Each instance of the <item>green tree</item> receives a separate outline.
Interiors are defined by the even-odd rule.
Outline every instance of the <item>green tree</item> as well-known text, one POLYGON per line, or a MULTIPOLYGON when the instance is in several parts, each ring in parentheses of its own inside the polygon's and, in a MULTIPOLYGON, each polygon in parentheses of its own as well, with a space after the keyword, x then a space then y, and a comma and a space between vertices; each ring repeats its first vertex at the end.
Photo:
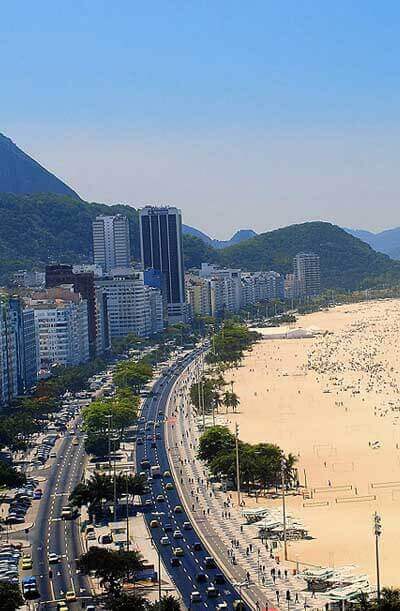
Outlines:
POLYGON ((240 403, 239 396, 238 398, 237 394, 231 391, 225 391, 224 395, 223 396, 223 403, 226 407, 226 412, 227 414, 230 407, 235 414, 236 410, 240 403))
POLYGON ((122 587, 122 581, 124 578, 131 579, 137 571, 141 569, 143 565, 141 555, 135 551, 126 552, 109 550, 104 548, 92 547, 78 559, 78 567, 86 575, 93 572, 100 581, 100 585, 104 588, 109 595, 116 597, 120 595, 122 587))
MULTIPOLYGON (((101 457, 108 455, 109 449, 109 442, 108 435, 101 433, 95 433, 89 432, 86 440, 85 441, 85 449, 86 453, 101 457)), ((111 447, 113 451, 118 450, 120 444, 119 440, 113 440, 111 447)))
POLYGON ((17 471, 14 468, 2 461, 0 461, 0 486, 13 487, 17 487, 22 485, 26 483, 26 477, 24 474, 17 471))
POLYGON ((143 360, 135 361, 131 360, 118 363, 116 370, 113 376, 114 383, 119 387, 130 387, 137 393, 139 393, 142 387, 152 379, 153 373, 153 369, 151 365, 142 359, 143 360))
POLYGON ((212 460, 217 457, 218 454, 228 452, 235 448, 235 437, 226 426, 214 426, 207 429, 201 436, 199 442, 199 450, 198 454, 200 459, 207 462, 212 460))
POLYGON ((84 505, 88 507, 90 518, 94 515, 99 515, 103 513, 103 506, 105 502, 113 499, 114 488, 112 479, 109 475, 101 474, 95 472, 87 482, 82 482, 77 485, 72 492, 68 500, 76 507, 81 507, 84 505))
POLYGON ((149 611, 181 611, 181 606, 178 599, 171 595, 167 595, 162 597, 161 604, 157 601, 158 602, 149 603, 148 606, 149 611))
POLYGON ((148 611, 149 605, 145 597, 138 593, 133 592, 128 594, 126 593, 121 593, 118 595, 109 597, 108 604, 108 608, 112 611, 148 611))
POLYGON ((7 582, 0 582, 0 609, 3 611, 15 611, 21 607, 24 603, 24 600, 18 586, 7 582))
POLYGON ((131 475, 117 474, 117 497, 119 498, 123 495, 125 495, 127 490, 129 495, 134 496, 139 496, 144 494, 147 484, 146 476, 137 475, 131 475))

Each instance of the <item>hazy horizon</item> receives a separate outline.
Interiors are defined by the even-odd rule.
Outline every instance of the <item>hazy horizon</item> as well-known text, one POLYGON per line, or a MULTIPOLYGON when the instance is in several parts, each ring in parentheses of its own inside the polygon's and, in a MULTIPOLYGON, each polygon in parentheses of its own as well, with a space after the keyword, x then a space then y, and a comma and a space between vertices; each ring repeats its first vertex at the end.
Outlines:
POLYGON ((375 232, 400 225, 398 203, 400 198, 398 113, 400 94, 398 63, 400 6, 390 1, 384 7, 366 3, 318 5, 313 2, 272 4, 255 1, 250 8, 237 2, 188 5, 172 2, 147 5, 122 0, 116 7, 104 2, 56 6, 48 0, 27 7, 21 12, 16 4, 3 7, 0 29, 0 62, 3 78, 1 131, 89 201, 124 202, 135 206, 166 201, 182 209, 185 223, 223 240, 239 229, 248 227, 258 232, 316 219, 375 232))

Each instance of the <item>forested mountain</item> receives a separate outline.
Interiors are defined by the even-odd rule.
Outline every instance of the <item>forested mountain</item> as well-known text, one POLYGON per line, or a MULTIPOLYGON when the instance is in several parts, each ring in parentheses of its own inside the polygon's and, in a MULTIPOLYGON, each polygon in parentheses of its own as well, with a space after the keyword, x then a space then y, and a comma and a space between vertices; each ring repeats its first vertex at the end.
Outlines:
POLYGON ((0 192, 19 194, 46 193, 46 192, 71 196, 78 199, 80 198, 74 191, 19 148, 7 137, 0 133, 0 192))
POLYGON ((293 256, 299 252, 314 252, 320 256, 321 266, 321 283, 323 288, 339 288, 350 289, 362 286, 370 286, 387 283, 391 284, 400 282, 400 262, 391 260, 388 256, 375 251, 367 244, 335 225, 325 222, 310 222, 290 226, 263 234, 241 243, 222 250, 219 254, 219 260, 221 264, 249 270, 272 269, 281 272, 291 272, 293 256))
POLYGON ((97 215, 123 213, 129 218, 132 238, 131 244, 133 258, 139 258, 138 220, 137 211, 133 208, 122 205, 108 206, 103 204, 89 203, 70 197, 50 194, 28 195, 16 195, 0 193, 0 280, 4 280, 9 271, 25 268, 40 267, 51 261, 70 262, 90 262, 92 255, 92 233, 91 222, 97 215))
MULTIPOLYGON (((186 268, 197 267, 204 261, 241 268, 248 271, 273 269, 284 273, 291 272, 293 256, 300 251, 316 252, 321 256, 322 285, 326 288, 355 288, 361 285, 370 286, 380 283, 396 283, 400 281, 400 262, 393 261, 385 255, 376 252, 366 244, 331 223, 312 222, 292 226, 259 235, 224 249, 214 249, 193 235, 183 235, 185 263, 186 268)), ((137 210, 127 205, 109 205, 87 202, 69 197, 48 194, 23 196, 0 193, 0 281, 4 282, 12 271, 19 269, 43 268, 48 262, 89 262, 92 256, 92 238, 91 221, 99 214, 125 214, 130 221, 132 258, 138 260, 140 253, 137 210)))

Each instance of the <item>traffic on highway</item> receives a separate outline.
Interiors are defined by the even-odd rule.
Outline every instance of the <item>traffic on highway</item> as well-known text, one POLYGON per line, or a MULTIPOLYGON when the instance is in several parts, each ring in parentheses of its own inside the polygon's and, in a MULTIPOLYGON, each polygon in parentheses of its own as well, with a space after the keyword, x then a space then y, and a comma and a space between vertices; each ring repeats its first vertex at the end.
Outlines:
POLYGON ((202 608, 219 610, 226 609, 249 609, 242 601, 238 593, 220 569, 218 565, 196 533, 195 526, 186 514, 171 474, 164 432, 167 402, 175 381, 183 369, 201 352, 197 351, 189 354, 178 364, 174 365, 154 384, 152 396, 147 398, 143 406, 137 435, 136 452, 137 470, 148 475, 149 490, 143 499, 146 520, 151 537, 165 566, 181 594, 184 603, 188 609, 202 608))

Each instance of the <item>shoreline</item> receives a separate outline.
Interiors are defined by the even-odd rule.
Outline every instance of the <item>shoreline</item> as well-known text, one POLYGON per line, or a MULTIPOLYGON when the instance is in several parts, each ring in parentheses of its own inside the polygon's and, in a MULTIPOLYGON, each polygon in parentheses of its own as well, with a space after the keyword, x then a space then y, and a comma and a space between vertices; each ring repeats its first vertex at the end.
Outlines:
MULTIPOLYGON (((299 480, 302 486, 306 483, 311 499, 289 496, 287 500, 288 511, 305 525, 314 539, 290 542, 289 557, 295 562, 324 566, 357 565, 357 572, 368 574, 371 583, 375 583, 375 566, 373 528, 373 514, 376 510, 382 515, 383 533, 381 538, 382 584, 388 586, 400 586, 396 557, 400 528, 397 518, 400 501, 400 359, 397 355, 397 339, 400 329, 400 300, 386 300, 345 305, 300 317, 297 325, 304 327, 316 327, 329 333, 309 338, 260 340, 246 356, 241 367, 227 372, 226 381, 234 381, 234 389, 240 399, 239 413, 227 415, 230 428, 239 423, 241 440, 253 443, 265 441, 276 443, 287 453, 291 452, 298 457, 299 480)), ((279 506, 279 502, 259 498, 257 506, 279 506)))

